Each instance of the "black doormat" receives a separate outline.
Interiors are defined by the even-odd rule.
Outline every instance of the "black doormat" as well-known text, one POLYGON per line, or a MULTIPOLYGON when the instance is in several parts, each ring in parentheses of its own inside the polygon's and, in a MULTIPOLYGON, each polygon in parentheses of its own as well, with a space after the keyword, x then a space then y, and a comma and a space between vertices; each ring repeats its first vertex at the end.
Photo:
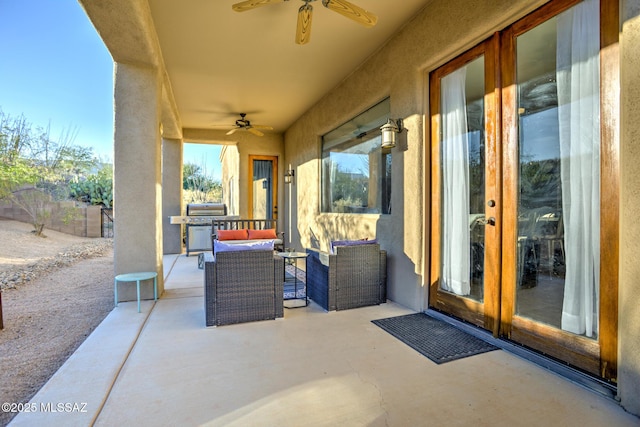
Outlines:
POLYGON ((496 350, 498 348, 447 323, 422 313, 406 315, 376 320, 372 322, 417 351, 436 363, 440 364, 470 356, 496 350))

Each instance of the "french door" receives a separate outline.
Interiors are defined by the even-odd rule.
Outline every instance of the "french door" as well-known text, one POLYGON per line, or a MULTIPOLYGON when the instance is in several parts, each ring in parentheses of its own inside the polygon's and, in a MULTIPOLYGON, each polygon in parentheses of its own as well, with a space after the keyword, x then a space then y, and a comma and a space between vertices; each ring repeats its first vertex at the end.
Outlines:
POLYGON ((617 30, 617 10, 614 2, 593 0, 559 0, 550 3, 430 74, 432 190, 432 233, 430 306, 445 312, 606 379, 615 380, 616 365, 617 293, 617 143, 615 136, 617 109, 610 98, 615 91, 615 63, 604 52, 608 34, 617 30))
POLYGON ((496 67, 486 63, 498 55, 498 38, 494 37, 431 74, 430 92, 431 96, 432 182, 432 260, 430 304, 438 309, 452 314, 472 323, 498 333, 500 277, 501 202, 499 177, 500 157, 498 146, 498 100, 496 67))

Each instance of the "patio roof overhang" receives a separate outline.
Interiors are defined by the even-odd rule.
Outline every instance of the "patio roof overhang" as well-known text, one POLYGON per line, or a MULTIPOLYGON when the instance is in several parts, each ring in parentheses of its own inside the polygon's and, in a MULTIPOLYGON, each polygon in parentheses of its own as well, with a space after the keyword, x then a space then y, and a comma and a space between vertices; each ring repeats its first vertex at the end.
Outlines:
POLYGON ((252 122, 272 126, 277 133, 282 133, 298 118, 377 50, 432 0, 404 0, 400 8, 397 3, 382 0, 353 0, 359 6, 376 14, 380 18, 374 28, 366 28, 322 6, 321 2, 314 2, 314 16, 311 43, 297 46, 294 41, 298 8, 302 3, 287 1, 243 13, 234 12, 231 7, 237 0, 200 1, 188 4, 167 0, 114 0, 107 2, 79 0, 107 47, 116 63, 152 66, 158 68, 163 78, 162 113, 163 137, 182 139, 182 128, 201 130, 212 129, 216 126, 233 124, 243 111, 252 122))

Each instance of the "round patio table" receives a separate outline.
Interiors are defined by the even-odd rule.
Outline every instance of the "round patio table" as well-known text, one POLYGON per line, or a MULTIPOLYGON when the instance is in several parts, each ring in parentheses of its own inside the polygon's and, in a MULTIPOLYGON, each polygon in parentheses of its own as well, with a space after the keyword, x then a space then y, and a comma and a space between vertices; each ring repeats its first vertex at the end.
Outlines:
POLYGON ((129 273, 117 275, 114 280, 115 298, 115 305, 118 306, 118 292, 117 288, 118 282, 136 282, 137 296, 138 312, 141 313, 140 304, 140 283, 141 281, 153 279, 154 283, 154 301, 158 300, 157 299, 157 273, 153 272, 138 272, 134 273, 129 273))

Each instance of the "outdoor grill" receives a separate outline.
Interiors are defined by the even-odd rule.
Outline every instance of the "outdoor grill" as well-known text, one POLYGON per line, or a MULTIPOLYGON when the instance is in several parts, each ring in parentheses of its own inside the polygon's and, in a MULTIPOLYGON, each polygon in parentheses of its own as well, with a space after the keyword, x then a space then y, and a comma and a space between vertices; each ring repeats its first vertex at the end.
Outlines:
POLYGON ((186 228, 186 257, 190 252, 211 250, 211 236, 212 232, 211 225, 213 219, 227 219, 232 218, 227 216, 227 208, 225 204, 221 203, 201 203, 197 204, 188 204, 186 210, 186 217, 171 217, 172 223, 185 224, 186 228))
POLYGON ((201 203, 197 204, 188 204, 186 210, 186 214, 189 219, 187 223, 192 224, 200 224, 206 222, 211 223, 212 217, 225 217, 227 214, 227 209, 225 204, 221 203, 201 203))

